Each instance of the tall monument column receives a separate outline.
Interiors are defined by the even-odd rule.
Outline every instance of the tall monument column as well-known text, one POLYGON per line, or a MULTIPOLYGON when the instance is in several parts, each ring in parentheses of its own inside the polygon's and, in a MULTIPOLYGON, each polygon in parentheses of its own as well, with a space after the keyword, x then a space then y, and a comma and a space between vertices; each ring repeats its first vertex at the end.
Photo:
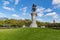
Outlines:
POLYGON ((37 17, 36 10, 36 5, 34 3, 32 6, 32 11, 31 15, 32 19, 32 23, 31 23, 30 27, 37 27, 36 20, 36 15, 37 17))

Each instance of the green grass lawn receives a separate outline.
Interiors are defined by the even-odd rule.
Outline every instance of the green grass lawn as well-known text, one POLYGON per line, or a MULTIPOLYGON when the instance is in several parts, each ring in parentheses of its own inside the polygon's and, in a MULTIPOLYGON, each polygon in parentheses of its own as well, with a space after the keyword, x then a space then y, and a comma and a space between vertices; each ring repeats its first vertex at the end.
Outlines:
POLYGON ((60 30, 51 29, 45 28, 46 29, 36 28, 17 28, 15 29, 0 29, 0 40, 60 40, 60 30))

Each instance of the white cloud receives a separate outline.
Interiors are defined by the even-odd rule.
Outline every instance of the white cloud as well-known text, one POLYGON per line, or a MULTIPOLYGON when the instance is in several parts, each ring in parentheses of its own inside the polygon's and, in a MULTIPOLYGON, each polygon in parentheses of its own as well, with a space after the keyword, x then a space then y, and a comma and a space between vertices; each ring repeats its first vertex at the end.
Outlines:
POLYGON ((24 15, 26 15, 27 11, 27 7, 24 7, 19 10, 23 12, 21 13, 24 15))
POLYGON ((27 11, 27 7, 24 7, 19 10, 25 13, 27 11))
POLYGON ((16 6, 19 2, 19 0, 15 0, 15 4, 16 6))
POLYGON ((41 17, 45 14, 41 13, 36 14, 40 17, 41 17))
POLYGON ((5 14, 0 12, 0 17, 7 17, 5 14))
POLYGON ((53 10, 49 8, 46 9, 42 7, 37 7, 36 13, 37 12, 39 14, 36 14, 40 17, 44 16, 44 13, 47 12, 52 12, 53 10))
POLYGON ((41 7, 38 7, 36 11, 38 14, 36 14, 40 17, 42 17, 44 14, 43 15, 45 8, 41 7))
POLYGON ((54 12, 53 13, 49 13, 45 15, 47 16, 49 16, 56 15, 56 13, 54 12))
POLYGON ((10 0, 8 1, 14 2, 15 7, 19 2, 21 0, 10 0))
POLYGON ((56 23, 60 23, 60 20, 56 20, 56 23))
POLYGON ((11 3, 8 1, 2 1, 4 2, 3 5, 5 6, 11 3))
POLYGON ((56 12, 51 12, 53 13, 49 13, 44 16, 52 16, 54 18, 58 18, 58 16, 56 12))
POLYGON ((42 23, 43 20, 39 18, 35 19, 38 21, 41 21, 42 23))
POLYGON ((55 8, 53 9, 60 8, 60 5, 57 5, 53 7, 55 8))
POLYGON ((52 3, 54 6, 55 4, 54 9, 55 9, 60 7, 60 0, 53 0, 52 3))
POLYGON ((47 12, 51 12, 53 10, 49 8, 48 8, 44 11, 47 12))
POLYGON ((41 12, 45 10, 45 8, 41 7, 37 7, 37 12, 41 12))
POLYGON ((23 15, 26 15, 26 13, 23 13, 23 15))
POLYGON ((22 18, 22 20, 25 20, 25 18, 22 18))
POLYGON ((15 11, 14 8, 6 7, 8 6, 3 6, 3 9, 13 11, 15 11))
POLYGON ((15 9, 7 6, 11 3, 9 1, 5 1, 5 0, 3 2, 3 9, 11 11, 15 11, 15 9))
POLYGON ((53 4, 60 4, 60 0, 53 0, 52 3, 53 4))
POLYGON ((13 17, 18 17, 20 16, 16 14, 12 14, 13 17))

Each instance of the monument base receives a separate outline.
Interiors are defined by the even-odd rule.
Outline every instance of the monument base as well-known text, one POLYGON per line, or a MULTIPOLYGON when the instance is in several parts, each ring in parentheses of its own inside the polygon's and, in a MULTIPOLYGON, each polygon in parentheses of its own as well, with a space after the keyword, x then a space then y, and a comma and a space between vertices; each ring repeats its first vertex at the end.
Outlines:
POLYGON ((37 25, 36 23, 33 23, 29 26, 33 28, 34 26, 36 29, 37 25))

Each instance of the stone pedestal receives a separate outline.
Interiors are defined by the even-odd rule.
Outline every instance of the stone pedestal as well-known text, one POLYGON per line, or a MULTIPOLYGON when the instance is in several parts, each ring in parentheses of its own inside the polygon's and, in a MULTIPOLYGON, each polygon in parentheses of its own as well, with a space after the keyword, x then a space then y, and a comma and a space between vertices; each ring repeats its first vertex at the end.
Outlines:
POLYGON ((31 23, 30 27, 37 27, 37 24, 35 23, 31 23))
POLYGON ((36 20, 36 16, 37 16, 36 12, 32 12, 31 14, 32 18, 32 22, 30 26, 31 27, 37 27, 36 20))

